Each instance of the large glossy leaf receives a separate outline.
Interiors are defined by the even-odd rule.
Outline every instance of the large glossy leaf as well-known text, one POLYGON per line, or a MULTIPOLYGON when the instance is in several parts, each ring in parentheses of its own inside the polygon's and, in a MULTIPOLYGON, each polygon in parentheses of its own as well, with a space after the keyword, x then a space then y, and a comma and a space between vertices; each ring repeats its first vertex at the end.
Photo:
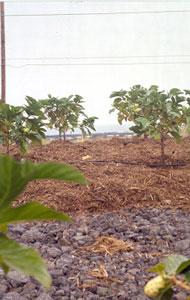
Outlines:
POLYGON ((15 200, 15 199, 23 190, 26 186, 29 181, 39 179, 52 179, 61 180, 72 181, 83 184, 86 184, 87 182, 80 172, 76 169, 71 166, 55 163, 44 163, 34 164, 27 160, 21 163, 15 162, 11 156, 4 156, 0 155, 0 209, 4 208, 10 205, 11 202, 15 200))
POLYGON ((166 266, 165 270, 167 274, 172 275, 172 276, 180 273, 186 268, 190 265, 190 260, 186 257, 181 255, 175 254, 173 255, 171 255, 162 261, 162 263, 166 266))
POLYGON ((33 175, 33 180, 40 179, 55 179, 60 180, 71 181, 76 182, 82 184, 87 184, 87 182, 85 179, 77 169, 68 165, 64 165, 59 163, 42 163, 34 165, 35 169, 33 175))
POLYGON ((62 213, 57 212, 37 202, 32 202, 26 204, 22 206, 12 208, 8 207, 1 211, 0 218, 0 226, 10 224, 8 223, 23 221, 44 220, 60 220, 64 221, 71 222, 71 219, 66 215, 62 213))
POLYGON ((31 248, 27 248, 16 243, 16 242, 9 239, 5 236, 1 234, 0 237, 0 260, 5 268, 6 265, 6 271, 9 267, 9 269, 13 269, 19 272, 20 273, 31 276, 41 283, 43 285, 48 289, 50 288, 51 282, 51 278, 47 270, 46 266, 44 262, 41 258, 37 251, 31 248))
POLYGON ((0 210, 4 207, 9 205, 21 192, 25 187, 27 183, 27 178, 23 176, 22 175, 22 169, 21 164, 18 163, 14 161, 12 157, 8 156, 4 156, 0 155, 0 210))

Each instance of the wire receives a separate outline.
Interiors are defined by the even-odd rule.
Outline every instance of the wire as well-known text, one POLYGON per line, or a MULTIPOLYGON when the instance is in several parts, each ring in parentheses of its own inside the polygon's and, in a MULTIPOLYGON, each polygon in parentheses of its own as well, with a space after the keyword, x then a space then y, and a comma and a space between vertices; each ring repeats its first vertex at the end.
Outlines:
MULTIPOLYGON (((54 64, 26 64, 19 66, 15 66, 7 64, 6 66, 8 67, 15 68, 22 68, 32 66, 102 66, 116 66, 133 65, 161 65, 168 64, 166 65, 183 64, 190 64, 190 61, 186 62, 153 62, 135 63, 82 63, 74 64, 70 63, 54 64)), ((1 64, 1 66, 5 66, 5 64, 1 64)))
MULTIPOLYGON (((120 12, 86 12, 80 13, 51 13, 33 14, 6 14, 3 16, 8 17, 43 17, 60 16, 85 16, 92 15, 90 16, 97 15, 121 15, 140 14, 153 14, 172 13, 189 13, 190 11, 190 10, 166 10, 164 11, 138 11, 120 12)), ((0 16, 2 16, 1 14, 0 16)))
POLYGON ((137 55, 119 56, 88 56, 70 57, 50 57, 44 58, 46 57, 39 58, 41 57, 31 58, 13 58, 15 57, 6 58, 6 60, 64 60, 62 59, 67 60, 87 59, 117 59, 134 58, 151 58, 168 57, 190 57, 190 53, 189 55, 137 55))

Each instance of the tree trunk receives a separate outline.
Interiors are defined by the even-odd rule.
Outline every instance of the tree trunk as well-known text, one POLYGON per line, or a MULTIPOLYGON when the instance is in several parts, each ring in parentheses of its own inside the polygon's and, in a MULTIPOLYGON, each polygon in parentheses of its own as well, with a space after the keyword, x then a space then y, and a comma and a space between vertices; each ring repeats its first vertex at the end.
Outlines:
POLYGON ((66 141, 66 132, 64 130, 64 141, 66 141))
POLYGON ((162 130, 161 133, 161 137, 160 141, 161 149, 161 163, 164 167, 165 165, 165 161, 164 146, 164 135, 162 130))
POLYGON ((59 126, 59 140, 61 140, 62 139, 61 134, 61 128, 59 126))

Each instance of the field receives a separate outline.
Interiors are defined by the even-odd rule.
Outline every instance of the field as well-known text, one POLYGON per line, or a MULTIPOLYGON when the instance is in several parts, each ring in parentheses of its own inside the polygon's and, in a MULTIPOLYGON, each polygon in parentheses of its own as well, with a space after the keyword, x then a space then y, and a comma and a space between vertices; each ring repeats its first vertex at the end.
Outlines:
MULTIPOLYGON (((164 168, 159 166, 160 162, 160 145, 158 140, 137 138, 138 137, 126 138, 117 138, 88 140, 84 142, 54 141, 44 145, 35 147, 25 156, 34 162, 51 161, 71 164, 80 170, 85 176, 88 181, 88 186, 82 186, 77 184, 59 181, 38 181, 30 183, 16 203, 22 204, 32 200, 38 201, 55 209, 69 214, 86 213, 90 213, 117 212, 121 207, 138 209, 139 208, 160 208, 167 207, 176 209, 180 208, 184 210, 189 210, 190 180, 190 138, 184 138, 181 145, 178 145, 174 139, 168 138, 165 142, 166 164, 175 165, 164 168)), ((14 156, 19 159, 19 154, 14 156)))

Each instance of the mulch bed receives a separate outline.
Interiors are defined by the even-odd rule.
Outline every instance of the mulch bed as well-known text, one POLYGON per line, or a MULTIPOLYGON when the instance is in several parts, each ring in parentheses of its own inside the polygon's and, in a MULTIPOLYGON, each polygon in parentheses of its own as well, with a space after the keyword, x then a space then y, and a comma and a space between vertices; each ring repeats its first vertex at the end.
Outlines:
POLYGON ((60 181, 53 181, 47 180, 31 182, 19 198, 16 204, 21 204, 31 201, 38 201, 55 209, 69 214, 82 213, 100 213, 112 211, 118 211, 121 207, 138 209, 144 207, 150 208, 157 207, 157 208, 168 207, 175 209, 180 208, 184 210, 189 210, 190 180, 190 138, 184 138, 182 144, 178 145, 173 138, 168 138, 165 142, 166 164, 180 165, 177 167, 171 167, 164 168, 159 166, 160 162, 160 144, 158 140, 150 139, 143 139, 135 137, 131 138, 115 138, 107 139, 88 140, 84 142, 54 141, 43 146, 37 146, 24 156, 35 162, 53 161, 70 164, 79 169, 84 175, 88 181, 88 186, 79 185, 79 184, 60 181), (158 163, 158 167, 154 166, 158 163))

